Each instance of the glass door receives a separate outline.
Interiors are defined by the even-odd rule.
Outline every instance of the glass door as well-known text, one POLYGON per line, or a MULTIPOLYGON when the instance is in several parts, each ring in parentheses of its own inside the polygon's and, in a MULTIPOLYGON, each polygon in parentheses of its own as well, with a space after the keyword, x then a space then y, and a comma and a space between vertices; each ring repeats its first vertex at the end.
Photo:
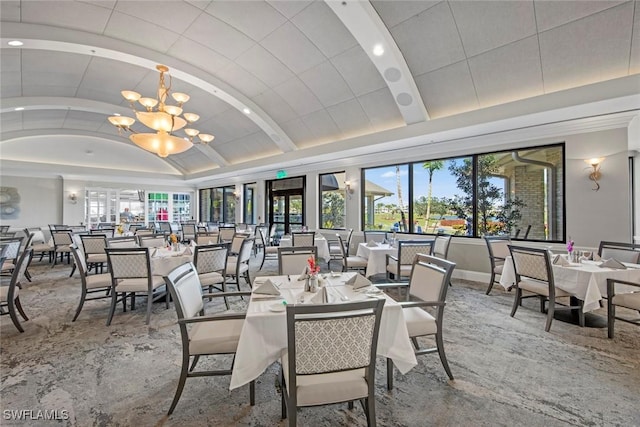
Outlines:
POLYGON ((305 181, 303 177, 267 181, 267 188, 269 196, 268 214, 269 224, 276 224, 276 234, 277 238, 292 231, 297 231, 302 229, 304 225, 305 215, 304 216, 305 202, 304 196, 305 190, 305 181))

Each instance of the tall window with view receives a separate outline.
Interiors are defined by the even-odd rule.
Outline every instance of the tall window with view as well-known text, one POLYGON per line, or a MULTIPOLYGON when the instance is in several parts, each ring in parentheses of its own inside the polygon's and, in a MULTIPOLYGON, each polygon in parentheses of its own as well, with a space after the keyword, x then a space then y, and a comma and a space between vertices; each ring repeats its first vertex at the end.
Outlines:
POLYGON ((330 229, 341 229, 345 228, 345 217, 346 213, 345 206, 345 182, 346 176, 345 172, 335 172, 337 173, 320 174, 319 178, 320 210, 320 220, 321 228, 330 229))
POLYGON ((363 169, 361 181, 364 185, 362 196, 363 225, 365 230, 377 230, 403 232, 410 232, 409 205, 409 164, 402 164, 375 168, 363 169))
POLYGON ((473 230, 470 225, 473 211, 473 203, 472 178, 470 166, 473 162, 471 157, 429 160, 413 163, 412 168, 413 201, 412 206, 412 233, 446 234, 459 236, 472 235, 473 230), (459 173, 460 169, 469 168, 463 173, 459 173))
POLYGON ((477 176, 476 183, 478 194, 478 217, 476 223, 480 235, 508 235, 515 239, 540 240, 562 240, 563 236, 564 170, 564 144, 539 147, 483 154, 477 157, 477 176))

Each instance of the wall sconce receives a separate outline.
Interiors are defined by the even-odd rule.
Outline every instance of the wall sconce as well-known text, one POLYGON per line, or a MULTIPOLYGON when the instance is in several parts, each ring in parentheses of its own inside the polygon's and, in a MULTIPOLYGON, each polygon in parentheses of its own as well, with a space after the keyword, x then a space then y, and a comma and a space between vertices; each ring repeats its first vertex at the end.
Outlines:
POLYGON ((74 193, 72 193, 68 195, 69 199, 72 204, 76 204, 77 202, 77 195, 74 193))
POLYGON ((606 159, 603 157, 597 158, 585 159, 584 161, 591 166, 592 169, 587 177, 594 182, 595 187, 591 189, 597 192, 600 188, 598 181, 601 177, 600 168, 601 163, 606 159))
POLYGON ((344 182, 345 186, 345 190, 348 198, 351 199, 351 196, 354 192, 354 190, 351 185, 351 182, 347 180, 347 181, 344 182))

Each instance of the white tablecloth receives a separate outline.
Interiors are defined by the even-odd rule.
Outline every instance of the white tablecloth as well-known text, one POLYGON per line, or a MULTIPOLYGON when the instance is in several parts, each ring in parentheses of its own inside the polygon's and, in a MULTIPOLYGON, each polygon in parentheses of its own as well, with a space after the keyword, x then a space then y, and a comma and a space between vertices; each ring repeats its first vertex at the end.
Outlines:
POLYGON ((185 263, 193 261, 193 254, 194 248, 187 246, 182 246, 182 248, 177 252, 170 248, 168 249, 164 247, 160 248, 150 248, 151 260, 151 270, 153 275, 164 276, 168 275, 175 268, 185 263))
MULTIPOLYGON (((318 253, 318 258, 322 259, 326 261, 330 259, 329 249, 327 240, 322 236, 316 235, 314 239, 314 246, 316 246, 318 253)), ((280 246, 285 247, 292 247, 292 241, 291 237, 287 236, 283 236, 280 240, 280 246)))
POLYGON ((386 254, 398 256, 398 249, 388 244, 379 244, 375 247, 370 247, 365 243, 360 243, 358 247, 356 255, 367 259, 367 263, 366 276, 369 277, 378 274, 386 274, 386 254))
MULTIPOLYGON (((255 379, 264 372, 266 368, 286 353, 287 345, 286 312, 271 312, 270 307, 274 304, 282 305, 282 299, 261 299, 252 296, 239 341, 229 389, 235 389, 255 379)), ((392 359, 395 365, 401 373, 406 373, 417 364, 413 348, 408 333, 401 306, 392 299, 383 294, 386 299, 382 315, 378 344, 377 354, 392 359)), ((325 282, 329 292, 336 302, 340 302, 342 296, 346 296, 352 302, 369 298, 362 292, 357 292, 343 283, 355 273, 344 273, 337 277, 328 277, 325 282)), ((295 277, 291 276, 291 282, 284 276, 272 276, 268 278, 278 286, 282 295, 288 304, 296 303, 301 295, 305 295, 305 301, 307 304, 314 294, 303 293, 304 281, 297 282, 295 277)), ((267 277, 256 278, 255 282, 259 282, 267 277)), ((260 286, 256 283, 254 287, 260 286)))
MULTIPOLYGON (((614 269, 599 267, 600 262, 586 261, 584 263, 566 267, 553 265, 554 280, 557 287, 571 294, 584 302, 583 311, 588 312, 600 308, 599 302, 607 293, 607 279, 611 278, 640 283, 640 268, 614 269)), ((499 283, 506 289, 514 285, 515 275, 512 258, 507 256, 499 283)), ((621 293, 637 291, 638 287, 616 285, 616 293, 621 293)))

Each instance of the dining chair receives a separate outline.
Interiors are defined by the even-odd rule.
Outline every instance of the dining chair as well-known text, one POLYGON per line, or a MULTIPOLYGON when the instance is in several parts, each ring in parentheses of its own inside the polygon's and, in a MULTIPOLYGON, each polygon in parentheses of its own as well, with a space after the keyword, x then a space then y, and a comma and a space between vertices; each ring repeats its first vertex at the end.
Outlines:
POLYGON ((347 402, 360 401, 366 416, 368 426, 376 426, 375 403, 375 378, 377 345, 384 299, 375 299, 366 301, 338 304, 286 305, 287 335, 287 352, 281 357, 282 419, 288 419, 288 426, 297 426, 297 408, 302 407, 325 405, 347 402))
MULTIPOLYGON (((74 245, 71 249, 74 260, 78 269, 81 281, 81 295, 79 303, 72 321, 73 323, 77 319, 86 301, 101 299, 111 298, 110 292, 112 284, 111 273, 96 274, 88 275, 87 262, 85 258, 80 252, 79 248, 74 245), (95 294, 101 294, 96 296, 95 294)), ((103 249, 103 253, 106 260, 106 254, 103 249)))
POLYGON ((251 289, 252 286, 249 268, 249 264, 255 240, 255 238, 245 238, 242 242, 238 255, 234 257, 228 256, 227 259, 227 264, 225 272, 225 275, 232 278, 233 282, 226 282, 229 283, 235 283, 240 291, 240 277, 243 277, 251 289))
POLYGON ((614 258, 618 261, 636 264, 640 263, 640 244, 606 241, 601 241, 598 250, 598 255, 603 259, 607 259, 614 258))
POLYGON ((317 246, 310 246, 308 247, 278 247, 278 275, 299 275, 307 266, 307 261, 309 257, 317 258, 317 246))
POLYGON ((125 236, 121 237, 107 238, 106 240, 107 244, 107 248, 135 248, 139 247, 138 245, 138 241, 137 237, 133 236, 125 236))
POLYGON ((433 247, 433 251, 432 255, 442 259, 447 259, 448 255, 449 248, 451 241, 451 235, 437 235, 434 241, 433 247))
MULTIPOLYGON (((103 268, 107 261, 107 257, 104 250, 107 246, 106 235, 102 234, 91 234, 89 235, 81 235, 80 238, 82 245, 82 252, 84 252, 84 258, 86 263, 85 270, 87 272, 93 269, 96 274, 99 268, 101 273, 103 273, 103 268)), ((78 265, 77 261, 75 265, 78 265)))
MULTIPOLYGON (((187 379, 195 377, 231 375, 233 364, 230 369, 194 371, 200 356, 211 356, 235 354, 246 313, 235 312, 226 314, 205 315, 203 299, 211 297, 215 298, 233 296, 249 296, 251 292, 232 292, 208 294, 203 294, 202 285, 198 277, 198 273, 193 263, 186 263, 172 270, 165 278, 172 298, 175 304, 181 336, 182 346, 182 357, 181 372, 176 391, 167 415, 172 414, 180 398, 187 379)), ((255 381, 250 381, 250 405, 255 405, 255 381)))
POLYGON ((328 239, 329 257, 328 264, 329 270, 331 261, 340 261, 342 264, 343 256, 343 252, 349 253, 349 249, 353 232, 353 228, 350 228, 345 237, 342 233, 336 233, 336 239, 328 239), (339 247, 342 246, 344 250, 339 247))
POLYGON ((170 223, 166 221, 158 222, 160 233, 168 235, 172 233, 173 231, 170 223))
POLYGON ((362 233, 364 233, 364 237, 365 243, 367 243, 373 241, 377 243, 383 243, 387 241, 387 232, 385 231, 368 231, 366 230, 362 233))
POLYGON ((389 254, 386 255, 386 274, 388 280, 393 280, 397 282, 402 281, 410 277, 415 258, 417 254, 424 254, 428 255, 432 253, 434 240, 401 240, 397 242, 398 252, 397 256, 389 254), (393 279, 390 278, 393 274, 393 279))
POLYGON ((270 259, 277 260, 278 258, 278 247, 270 245, 268 236, 266 235, 267 231, 267 227, 258 227, 257 229, 259 237, 261 241, 262 253, 262 259, 261 264, 259 270, 262 270, 264 263, 266 259, 270 259))
POLYGON ((640 283, 633 282, 609 278, 607 281, 607 309, 608 339, 614 339, 614 325, 616 319, 628 323, 640 326, 640 317, 637 315, 640 314, 640 283), (616 293, 616 284, 636 287, 638 291, 632 292, 616 293), (617 310, 618 306, 635 312, 635 317, 626 316, 622 318, 617 310))
POLYGON ((196 245, 204 245, 217 244, 219 241, 219 233, 212 231, 199 231, 196 236, 196 245))
POLYGON ((197 227, 195 223, 183 223, 182 226, 182 241, 185 242, 189 241, 194 240, 196 239, 197 231, 197 227))
POLYGON ((101 227, 103 228, 93 229, 89 230, 89 234, 98 234, 105 235, 105 237, 110 238, 114 237, 115 233, 115 228, 113 227, 101 227))
POLYGON ((70 247, 73 243, 70 229, 65 230, 57 229, 51 231, 54 247, 54 262, 52 268, 57 264, 57 258, 60 254, 60 261, 63 262, 65 253, 67 257, 67 263, 70 263, 71 252, 70 247))
MULTIPOLYGON (((11 279, 8 286, 0 286, 0 315, 9 314, 14 326, 22 333, 24 332, 17 315, 16 310, 26 322, 29 320, 23 309, 19 296, 20 284, 33 253, 31 248, 28 248, 23 251, 17 260, 11 275, 11 279)), ((5 260, 0 257, 0 262, 5 260)))
POLYGON ((222 226, 218 228, 219 236, 219 242, 222 243, 230 243, 232 240, 235 234, 236 230, 235 226, 222 226))
POLYGON ((243 242, 248 236, 244 234, 237 234, 232 237, 232 238, 229 249, 229 256, 237 256, 241 248, 243 242))
POLYGON ((351 270, 362 271, 366 271, 368 261, 366 258, 355 255, 348 255, 348 246, 343 241, 341 236, 337 234, 337 238, 339 243, 338 245, 341 252, 341 258, 342 270, 343 272, 351 270))
POLYGON ((112 299, 110 310, 106 325, 110 326, 115 310, 119 295, 123 303, 123 311, 126 311, 126 297, 131 296, 131 310, 135 309, 135 300, 136 294, 145 294, 147 298, 147 305, 146 324, 149 325, 152 306, 153 302, 164 297, 166 308, 169 309, 169 302, 163 277, 152 275, 150 260, 149 248, 117 248, 109 247, 105 249, 107 254, 112 283, 111 293, 112 299))
POLYGON ((308 231, 306 232, 291 232, 292 238, 292 247, 305 247, 314 246, 315 238, 315 231, 308 231))
POLYGON ((10 225, 0 225, 0 233, 7 233, 9 231, 10 227, 10 225))
POLYGON ((138 244, 140 247, 155 248, 159 248, 167 246, 166 236, 163 234, 152 234, 148 235, 137 235, 138 240, 138 244))
POLYGON ((489 295, 496 280, 496 276, 502 274, 506 257, 510 254, 508 246, 511 242, 510 237, 505 235, 506 236, 483 236, 484 239, 487 246, 489 256, 491 273, 489 284, 486 294, 489 295))
MULTIPOLYGON (((199 245, 195 247, 194 259, 194 263, 198 276, 203 288, 208 288, 208 292, 212 293, 214 288, 222 292, 226 292, 226 272, 228 248, 226 244, 214 244, 210 245, 199 245)), ((225 303, 228 309, 229 307, 227 299, 225 298, 225 303)))
POLYGON ((578 318, 580 326, 584 326, 584 314, 582 308, 582 301, 576 299, 578 305, 572 305, 570 300, 566 306, 560 303, 559 298, 565 298, 571 300, 571 294, 555 286, 553 271, 549 251, 543 248, 535 248, 507 245, 512 257, 516 277, 515 284, 516 292, 510 317, 514 316, 523 299, 535 297, 540 299, 540 311, 547 314, 547 319, 545 329, 547 333, 550 329, 555 311, 564 310, 578 310, 578 318), (529 294, 524 295, 523 290, 529 294), (547 301, 548 307, 544 308, 547 301))
POLYGON ((28 230, 32 230, 39 235, 37 238, 34 236, 32 247, 34 256, 39 253, 40 257, 39 261, 43 261, 42 260, 46 254, 48 257, 48 262, 51 264, 54 247, 53 247, 51 235, 49 230, 40 228, 34 229, 26 229, 28 230))
MULTIPOLYGON (((450 280, 456 264, 440 258, 429 255, 420 254, 415 257, 409 282, 403 286, 408 287, 407 300, 399 302, 402 308, 409 336, 414 346, 416 356, 438 352, 442 364, 449 379, 454 379, 449 366, 444 349, 443 330, 444 310, 446 306, 446 298, 450 280), (423 349, 417 339, 421 337, 434 337, 436 346, 423 349), (433 309, 433 314, 429 313, 425 308, 433 309)), ((387 387, 390 391, 393 387, 393 361, 388 357, 387 362, 387 387)), ((397 287, 397 284, 382 284, 377 286, 381 289, 388 287, 397 287)))
POLYGON ((3 276, 11 275, 15 268, 20 254, 20 250, 22 245, 23 237, 14 237, 10 238, 7 238, 0 240, 1 255, 4 259, 1 266, 1 272, 3 276))

